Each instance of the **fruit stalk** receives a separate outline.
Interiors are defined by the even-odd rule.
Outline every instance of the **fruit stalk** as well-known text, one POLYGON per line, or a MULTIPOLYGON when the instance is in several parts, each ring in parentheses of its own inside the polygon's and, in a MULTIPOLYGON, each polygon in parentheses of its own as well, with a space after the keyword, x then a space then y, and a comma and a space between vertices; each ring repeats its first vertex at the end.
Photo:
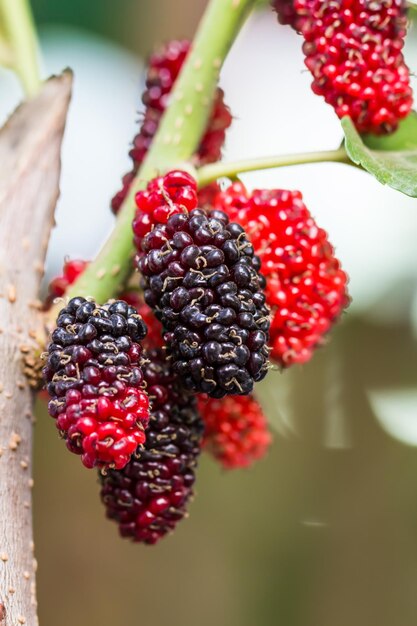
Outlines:
POLYGON ((347 155, 344 146, 336 150, 313 152, 302 153, 286 155, 275 155, 252 159, 248 159, 230 162, 219 162, 202 166, 197 172, 199 187, 204 186, 221 177, 233 178, 242 173, 246 172, 277 168, 287 166, 326 162, 337 162, 354 165, 347 155))

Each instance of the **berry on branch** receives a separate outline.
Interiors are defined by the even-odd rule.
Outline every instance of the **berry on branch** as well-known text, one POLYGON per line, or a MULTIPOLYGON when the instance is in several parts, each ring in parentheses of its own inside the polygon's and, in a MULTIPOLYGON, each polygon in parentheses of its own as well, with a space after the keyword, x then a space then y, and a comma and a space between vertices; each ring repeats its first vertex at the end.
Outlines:
MULTIPOLYGON (((163 343, 162 334, 162 327, 160 323, 156 318, 152 311, 144 301, 142 294, 136 289, 131 289, 127 286, 118 298, 136 309, 136 311, 142 318, 147 328, 147 333, 142 342, 143 348, 148 349, 162 347, 163 343)), ((45 304, 46 309, 50 308, 52 303, 55 298, 65 295, 67 288, 74 283, 88 265, 89 261, 75 260, 67 260, 64 265, 62 276, 58 276, 51 281, 48 288, 48 295, 45 304)))
POLYGON ((272 4, 277 12, 281 23, 290 25, 304 37, 303 51, 305 55, 305 64, 313 75, 312 92, 324 97, 327 103, 331 104, 339 118, 349 115, 360 133, 386 134, 395 130, 399 121, 407 116, 412 106, 412 95, 409 72, 402 53, 407 23, 405 0, 388 0, 384 2, 363 0, 273 0, 272 4))
POLYGON ((186 172, 175 170, 165 175, 154 179, 149 182, 146 189, 137 193, 135 199, 137 208, 132 225, 135 246, 140 252, 143 238, 158 225, 165 224, 170 216, 181 213, 186 213, 196 208, 198 204, 197 187, 195 179, 186 172))
POLYGON ((139 445, 144 443, 145 437, 144 431, 149 419, 149 399, 143 388, 141 347, 139 343, 146 335, 145 324, 134 308, 122 301, 115 301, 101 307, 94 302, 80 297, 71 299, 67 306, 61 310, 48 348, 46 368, 42 371, 50 399, 48 409, 71 452, 81 455, 82 462, 87 467, 124 467, 139 445))
MULTIPOLYGON (((133 141, 133 146, 129 154, 133 162, 133 170, 124 176, 122 189, 113 197, 111 205, 113 212, 117 213, 128 192, 131 184, 148 151, 159 126, 160 120, 169 102, 170 93, 190 49, 190 41, 172 41, 151 56, 146 81, 146 89, 142 97, 142 101, 146 108, 140 129, 133 141)), ((194 157, 195 164, 201 165, 219 160, 221 156, 221 150, 224 143, 226 130, 231 125, 232 117, 230 112, 223 99, 225 95, 221 89, 217 88, 214 100, 211 116, 205 133, 194 157)), ((218 189, 217 185, 213 183, 204 189, 202 198, 206 203, 218 189)))
POLYGON ((300 191, 274 190, 254 190, 251 195, 240 182, 236 182, 226 190, 217 194, 213 209, 224 211, 235 221, 244 227, 261 261, 261 270, 266 279, 266 301, 271 309, 270 343, 271 357, 283 367, 296 363, 305 363, 310 359, 316 346, 323 343, 323 338, 348 304, 347 284, 348 279, 334 255, 334 250, 324 230, 318 227, 305 205, 300 191))
POLYGON ((198 407, 204 423, 204 433, 203 448, 210 452, 226 469, 245 468, 264 456, 271 442, 271 436, 268 430, 266 419, 258 402, 251 396, 239 396, 227 397, 220 400, 216 399, 211 399, 204 395, 198 397, 198 407))
POLYGON ((118 523, 120 534, 137 542, 153 544, 173 529, 186 514, 186 508, 192 494, 198 457, 200 452, 203 426, 197 412, 196 401, 194 397, 182 389, 162 351, 154 350, 146 353, 148 360, 144 366, 144 375, 151 402, 151 414, 149 424, 146 430, 146 441, 122 471, 110 470, 104 475, 100 472, 101 490, 101 498, 106 508, 107 516, 118 523))
POLYGON ((230 221, 224 212, 218 211, 208 213, 203 209, 194 208, 197 204, 196 197, 188 194, 190 175, 175 171, 149 184, 151 190, 159 186, 157 201, 149 208, 149 189, 137 195, 138 212, 134 222, 135 240, 138 246, 137 263, 143 278, 145 299, 167 331, 164 336, 173 365, 173 370, 181 379, 187 389, 203 392, 213 397, 221 397, 232 394, 249 394, 255 383, 266 376, 268 360, 269 311, 265 303, 265 280, 259 272, 260 262, 242 227, 230 221), (142 217, 149 217, 145 225, 147 233, 143 238, 143 231, 138 235, 137 226, 142 217), (186 180, 184 187, 171 183, 182 179, 186 180), (179 201, 177 197, 185 197, 187 201, 179 201))

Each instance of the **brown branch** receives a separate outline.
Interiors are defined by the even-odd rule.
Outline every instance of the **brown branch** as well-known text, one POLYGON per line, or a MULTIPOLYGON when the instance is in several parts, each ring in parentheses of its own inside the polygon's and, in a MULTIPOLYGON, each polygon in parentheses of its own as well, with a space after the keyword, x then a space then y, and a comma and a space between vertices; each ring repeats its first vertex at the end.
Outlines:
POLYGON ((0 626, 37 625, 34 545, 32 532, 31 489, 33 485, 31 466, 33 393, 23 370, 31 370, 35 364, 31 352, 41 322, 36 303, 55 206, 59 192, 60 151, 71 90, 72 76, 70 71, 47 81, 37 97, 21 105, 0 132, 0 411, 0 626))

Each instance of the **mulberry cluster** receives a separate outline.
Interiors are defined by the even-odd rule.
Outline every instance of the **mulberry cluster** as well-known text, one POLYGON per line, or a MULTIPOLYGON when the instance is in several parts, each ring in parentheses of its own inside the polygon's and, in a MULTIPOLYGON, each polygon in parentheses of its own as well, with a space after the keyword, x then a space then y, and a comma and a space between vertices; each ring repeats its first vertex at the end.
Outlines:
MULTIPOLYGON (((151 56, 146 81, 146 89, 142 97, 142 101, 146 108, 140 129, 133 141, 133 146, 129 154, 133 162, 133 169, 123 179, 122 189, 113 197, 111 205, 114 213, 118 212, 123 201, 135 176, 147 153, 158 128, 161 118, 168 104, 170 93, 190 49, 190 41, 172 41, 151 56)), ((194 159, 200 165, 216 161, 220 159, 226 131, 231 124, 232 118, 231 114, 223 99, 225 94, 219 87, 215 95, 211 117, 194 159)), ((211 197, 218 188, 215 184, 207 187, 204 192, 204 201, 211 197)))
POLYGON ((220 400, 207 398, 207 396, 200 396, 198 403, 199 410, 204 423, 204 434, 203 447, 222 463, 224 468, 228 469, 248 467, 254 462, 264 456, 271 442, 271 436, 268 430, 266 419, 258 402, 251 396, 230 396, 220 400))
POLYGON ((359 132, 379 134, 389 133, 396 129, 398 122, 410 112, 412 105, 412 91, 410 86, 409 71, 402 53, 406 31, 406 5, 404 0, 370 1, 366 0, 273 0, 273 4, 282 23, 289 24, 304 36, 303 51, 305 55, 305 64, 313 76, 312 90, 333 106, 339 118, 350 116, 359 132))
POLYGON ((144 430, 149 421, 149 400, 144 390, 140 341, 146 336, 146 327, 134 308, 121 301, 116 301, 99 308, 95 302, 80 297, 71 299, 67 306, 61 310, 48 348, 47 363, 43 373, 50 400, 48 408, 70 451, 80 455, 85 467, 113 467, 119 469, 125 466, 139 445, 145 442, 144 430))
MULTIPOLYGON (((158 223, 141 241, 141 246, 138 250, 138 268, 144 277, 145 299, 166 330, 164 337, 172 359, 173 370, 181 379, 187 389, 199 391, 218 398, 228 395, 251 393, 254 382, 261 380, 267 373, 268 351, 269 311, 265 304, 265 279, 259 274, 260 262, 241 225, 230 222, 226 214, 220 211, 207 212, 202 209, 192 209, 187 213, 176 204, 175 199, 164 193, 165 213, 171 213, 164 224, 158 223)), ((137 195, 138 211, 141 215, 141 194, 137 195)), ((180 172, 171 172, 168 176, 188 176, 180 172)))
POLYGON ((130 538, 134 541, 153 544, 167 533, 173 530, 178 521, 185 517, 187 504, 192 494, 192 488, 195 478, 195 470, 201 447, 203 427, 197 412, 195 398, 182 390, 161 350, 155 350, 146 353, 148 361, 144 367, 144 374, 151 402, 151 416, 146 432, 146 442, 122 471, 109 470, 105 475, 100 474, 102 500, 106 508, 107 516, 117 522, 122 536, 130 538))
POLYGON ((274 190, 255 190, 250 195, 241 182, 236 182, 216 197, 213 209, 225 211, 230 218, 244 227, 261 261, 261 270, 266 279, 266 301, 271 309, 270 346, 272 359, 286 367, 294 363, 304 363, 311 358, 314 348, 323 342, 323 338, 348 304, 347 284, 348 279, 334 255, 334 250, 324 230, 318 227, 305 205, 300 191, 274 190))

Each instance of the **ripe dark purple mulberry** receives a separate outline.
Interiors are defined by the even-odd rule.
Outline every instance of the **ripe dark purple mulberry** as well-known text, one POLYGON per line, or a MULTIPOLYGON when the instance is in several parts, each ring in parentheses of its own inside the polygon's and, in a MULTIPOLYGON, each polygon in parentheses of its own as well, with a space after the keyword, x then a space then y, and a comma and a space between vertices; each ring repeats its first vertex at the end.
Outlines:
POLYGON ((149 421, 149 398, 143 389, 142 350, 139 342, 146 336, 146 326, 134 308, 120 300, 100 307, 95 302, 79 297, 71 300, 58 316, 57 327, 52 334, 52 340, 48 347, 47 364, 43 371, 46 388, 51 399, 48 408, 70 451, 80 455, 85 467, 114 467, 119 469, 125 466, 132 454, 145 439, 144 429, 149 421))
MULTIPOLYGON (((128 287, 120 294, 119 298, 134 308, 143 320, 147 328, 147 332, 146 336, 142 342, 142 346, 146 349, 149 348, 162 347, 163 343, 162 334, 162 327, 159 321, 155 317, 152 311, 144 301, 142 296, 136 289, 134 290, 128 287)), ((66 291, 84 271, 90 262, 82 260, 73 260, 67 259, 64 264, 62 274, 52 279, 48 287, 48 295, 44 305, 46 310, 50 308, 55 298, 64 296, 66 291)))
POLYGON ((162 350, 153 350, 146 353, 148 360, 144 367, 144 374, 151 403, 151 416, 146 432, 146 441, 144 446, 139 447, 137 453, 122 471, 109 470, 105 475, 100 473, 101 489, 101 498, 106 508, 107 516, 118 523, 120 534, 137 542, 153 544, 173 529, 180 520, 185 516, 187 503, 192 495, 192 488, 195 478, 194 474, 201 448, 203 425, 198 415, 195 397, 181 388, 162 350))
MULTIPOLYGON (((187 389, 203 392, 218 398, 228 395, 246 395, 252 391, 254 382, 261 380, 267 373, 268 353, 267 345, 270 322, 264 294, 265 280, 259 272, 260 262, 241 225, 230 222, 226 214, 220 211, 207 212, 202 209, 195 209, 187 213, 182 212, 169 216, 165 224, 158 224, 141 241, 141 247, 138 251, 138 267, 144 278, 144 298, 154 310, 166 330, 164 337, 173 363, 173 369, 187 389)), ((165 202, 169 205, 171 199, 167 196, 165 202)), ((140 198, 136 199, 140 212, 140 198)))

